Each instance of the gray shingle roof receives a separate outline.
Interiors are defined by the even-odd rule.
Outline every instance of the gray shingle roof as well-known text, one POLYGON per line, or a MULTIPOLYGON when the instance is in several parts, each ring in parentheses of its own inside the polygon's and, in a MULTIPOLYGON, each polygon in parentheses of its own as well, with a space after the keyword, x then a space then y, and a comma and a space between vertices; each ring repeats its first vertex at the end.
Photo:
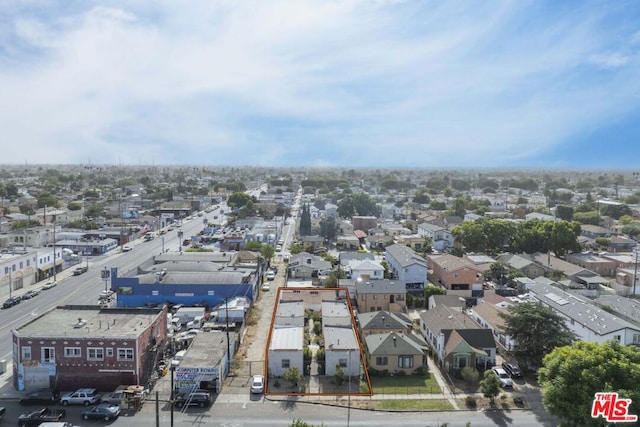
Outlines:
POLYGON ((410 248, 406 246, 398 244, 392 244, 394 245, 387 246, 385 250, 387 254, 395 260, 403 267, 407 267, 416 264, 421 265, 427 268, 427 261, 410 248))
POLYGON ((422 337, 410 334, 386 333, 384 334, 376 334, 370 335, 365 338, 366 344, 370 354, 387 355, 410 355, 423 354, 426 348, 427 344, 422 337))

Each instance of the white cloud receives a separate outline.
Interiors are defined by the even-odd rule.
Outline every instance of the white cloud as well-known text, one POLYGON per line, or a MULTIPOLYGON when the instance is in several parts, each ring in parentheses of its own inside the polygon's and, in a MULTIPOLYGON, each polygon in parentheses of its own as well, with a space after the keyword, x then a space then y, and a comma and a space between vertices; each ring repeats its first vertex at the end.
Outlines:
POLYGON ((129 161, 133 164, 150 157, 154 163, 209 163, 295 165, 466 165, 497 166, 538 156, 589 126, 598 126, 637 108, 638 74, 629 53, 629 46, 615 45, 617 39, 634 43, 634 31, 622 38, 603 26, 601 12, 587 7, 564 14, 546 12, 540 3, 504 2, 491 9, 485 4, 409 1, 261 1, 111 2, 111 6, 72 10, 55 10, 56 4, 5 10, 13 23, 13 33, 0 32, 0 108, 4 140, 10 142, 5 161, 40 163, 46 162, 129 161))

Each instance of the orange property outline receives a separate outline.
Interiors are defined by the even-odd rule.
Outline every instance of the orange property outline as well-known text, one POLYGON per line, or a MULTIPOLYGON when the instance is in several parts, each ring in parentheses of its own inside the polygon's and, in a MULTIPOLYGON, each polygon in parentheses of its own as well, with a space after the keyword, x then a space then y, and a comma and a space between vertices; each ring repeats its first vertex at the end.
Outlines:
POLYGON ((350 298, 348 288, 317 288, 313 287, 291 288, 286 288, 278 287, 276 298, 276 303, 273 310, 267 343, 265 350, 265 364, 264 368, 265 376, 265 395, 284 396, 282 395, 291 396, 372 396, 373 392, 366 362, 366 358, 363 352, 359 331, 355 322, 353 309, 350 298), (298 393, 268 392, 269 375, 268 362, 268 354, 277 311, 282 291, 292 292, 293 290, 301 292, 311 292, 309 291, 319 292, 326 291, 334 294, 338 291, 345 291, 346 298, 350 314, 352 328, 355 334, 359 349, 361 361, 369 392, 355 393, 298 393))

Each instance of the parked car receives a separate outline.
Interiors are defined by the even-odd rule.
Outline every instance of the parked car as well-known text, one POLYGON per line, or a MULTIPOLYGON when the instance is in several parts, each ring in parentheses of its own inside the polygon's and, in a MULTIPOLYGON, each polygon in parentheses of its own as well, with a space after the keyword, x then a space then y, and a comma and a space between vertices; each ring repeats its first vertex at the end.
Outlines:
POLYGON ((43 389, 41 390, 37 390, 30 392, 23 396, 19 400, 20 405, 31 405, 35 404, 44 405, 56 404, 59 400, 61 394, 56 390, 43 389))
POLYGON ((81 412, 81 415, 84 420, 95 419, 101 419, 107 421, 109 421, 117 418, 121 411, 120 406, 112 403, 100 403, 100 404, 86 409, 81 412))
POLYGON ((101 397, 96 391, 96 389, 90 388, 82 388, 73 392, 63 395, 61 399, 60 398, 60 403, 64 406, 71 404, 82 404, 86 406, 98 403, 101 397))
POLYGON ((22 300, 27 300, 39 295, 40 291, 41 290, 30 290, 21 296, 22 300))
POLYGON ((181 408, 187 406, 197 406, 203 408, 207 406, 211 405, 212 401, 211 395, 208 391, 204 390, 196 390, 192 392, 187 394, 181 394, 176 397, 175 403, 177 407, 181 408))
POLYGON ((73 273, 74 277, 76 275, 80 275, 88 271, 88 267, 86 266, 81 266, 74 269, 73 273))
POLYGON ((505 362, 502 364, 502 368, 513 378, 521 378, 523 377, 523 373, 518 364, 509 362, 505 362))
POLYGON ((492 369, 493 373, 497 376, 500 381, 503 388, 511 388, 513 387, 513 383, 511 379, 505 370, 499 367, 493 367, 492 369))
POLYGON ((275 274, 275 273, 271 270, 266 273, 266 279, 269 280, 274 280, 276 275, 275 274))
POLYGON ((66 410, 53 410, 46 407, 39 410, 30 412, 26 412, 22 414, 18 417, 18 425, 21 427, 35 427, 39 426, 42 422, 60 422, 66 418, 66 410))
POLYGON ((45 285, 43 285, 42 289, 45 290, 51 289, 57 285, 57 281, 53 280, 49 280, 45 285))
POLYGON ((252 377, 251 388, 251 393, 257 394, 259 393, 263 393, 264 389, 264 376, 262 375, 255 375, 252 377))
POLYGON ((125 245, 122 247, 122 251, 124 252, 128 252, 132 250, 132 247, 127 245, 125 245))
POLYGON ((2 308, 9 308, 14 306, 20 303, 21 302, 21 298, 19 297, 11 297, 4 301, 2 308))
POLYGON ((265 291, 270 291, 270 284, 267 282, 265 282, 262 286, 262 290, 265 291))
POLYGON ((171 364, 174 368, 175 367, 179 366, 180 363, 184 357, 186 353, 186 350, 181 350, 176 353, 172 359, 171 364))

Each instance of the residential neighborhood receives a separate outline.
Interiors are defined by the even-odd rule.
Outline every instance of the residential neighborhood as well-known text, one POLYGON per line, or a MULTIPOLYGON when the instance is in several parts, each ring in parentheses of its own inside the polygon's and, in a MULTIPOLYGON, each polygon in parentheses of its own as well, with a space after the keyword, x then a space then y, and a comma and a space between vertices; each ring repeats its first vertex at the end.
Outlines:
MULTIPOLYGON (((383 183, 362 172, 359 180, 329 175, 308 176, 304 171, 248 169, 245 181, 225 181, 224 171, 199 172, 174 171, 189 187, 176 187, 168 171, 163 175, 146 169, 132 170, 115 185, 98 187, 88 173, 85 182, 59 180, 56 195, 43 191, 51 175, 18 176, 7 171, 2 186, 0 293, 8 301, 17 298, 22 305, 5 307, 4 314, 36 301, 41 290, 52 295, 66 282, 99 289, 78 302, 61 300, 11 328, 13 386, 18 392, 47 388, 69 391, 87 386, 106 393, 124 384, 136 384, 148 389, 171 376, 173 392, 185 395, 203 390, 215 397, 246 363, 263 366, 264 396, 375 395, 378 378, 421 378, 437 371, 446 389, 479 390, 476 378, 505 364, 518 364, 537 387, 536 372, 543 367, 518 358, 519 343, 509 316, 520 305, 543 307, 559 318, 574 341, 640 347, 640 320, 636 314, 639 295, 636 242, 640 233, 640 187, 631 179, 626 199, 594 179, 588 192, 574 190, 561 197, 549 180, 540 182, 537 191, 520 188, 517 173, 497 172, 495 178, 485 174, 473 187, 441 172, 403 180, 389 177, 383 183), (262 360, 243 361, 251 330, 259 324, 266 329, 262 360), (334 192, 319 191, 332 183, 334 192)), ((520 402, 524 386, 514 377, 515 385, 503 391, 520 402)), ((563 188, 572 187, 571 175, 555 177, 563 188)))

